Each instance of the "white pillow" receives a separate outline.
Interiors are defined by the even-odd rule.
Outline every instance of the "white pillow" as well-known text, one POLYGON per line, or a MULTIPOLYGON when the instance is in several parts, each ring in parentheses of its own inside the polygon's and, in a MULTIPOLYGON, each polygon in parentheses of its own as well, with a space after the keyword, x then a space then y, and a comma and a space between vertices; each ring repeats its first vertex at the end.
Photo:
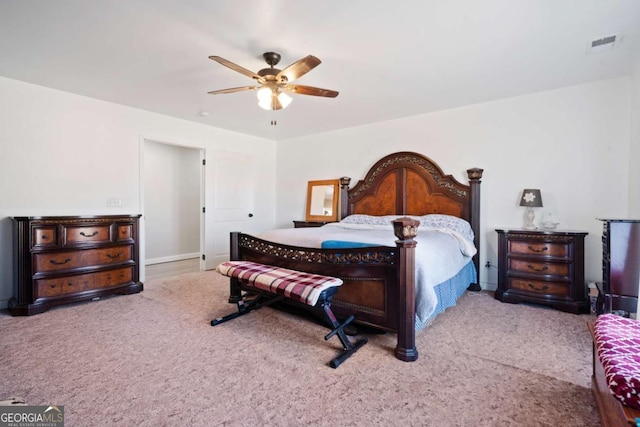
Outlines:
POLYGON ((399 218, 408 217, 420 221, 420 226, 425 228, 438 229, 446 229, 456 231, 471 242, 474 242, 474 233, 468 221, 454 216, 442 214, 430 214, 419 217, 407 215, 393 215, 375 216, 363 214, 354 214, 346 217, 339 223, 344 224, 378 226, 391 226, 393 221, 399 218))
POLYGON ((457 232, 473 243, 474 240, 474 233, 468 221, 454 216, 441 214, 430 214, 420 217, 421 226, 430 228, 449 229, 457 232))
POLYGON ((355 214, 345 217, 340 223, 349 224, 361 224, 381 226, 382 225, 387 226, 391 226, 393 221, 399 218, 405 217, 409 217, 416 220, 420 221, 420 217, 415 216, 399 215, 394 215, 376 216, 361 214, 355 214))

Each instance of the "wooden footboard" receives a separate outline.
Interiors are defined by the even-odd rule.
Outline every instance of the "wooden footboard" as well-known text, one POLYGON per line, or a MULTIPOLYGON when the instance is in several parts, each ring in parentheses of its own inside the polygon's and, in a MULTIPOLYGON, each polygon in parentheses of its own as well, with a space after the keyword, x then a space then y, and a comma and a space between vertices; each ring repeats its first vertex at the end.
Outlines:
MULTIPOLYGON (((337 316, 345 318, 353 314, 357 322, 397 333, 398 339, 395 354, 398 359, 405 361, 414 361, 419 357, 415 344, 415 249, 416 243, 413 239, 416 235, 419 222, 408 218, 404 218, 394 221, 394 231, 398 239, 395 247, 373 247, 346 249, 315 249, 278 244, 237 232, 231 233, 231 260, 244 260, 339 278, 344 282, 337 294, 333 297, 332 308, 337 316)), ((240 301, 242 285, 236 279, 231 279, 230 294, 230 302, 240 301)))
MULTIPOLYGON (((599 359, 594 340, 593 349, 593 361, 592 390, 603 426, 608 427, 623 427, 636 426, 636 418, 640 418, 640 410, 628 407, 614 397, 609 388, 606 379, 604 369, 599 359)), ((594 331, 592 323, 588 323, 589 329, 593 337, 594 331)))

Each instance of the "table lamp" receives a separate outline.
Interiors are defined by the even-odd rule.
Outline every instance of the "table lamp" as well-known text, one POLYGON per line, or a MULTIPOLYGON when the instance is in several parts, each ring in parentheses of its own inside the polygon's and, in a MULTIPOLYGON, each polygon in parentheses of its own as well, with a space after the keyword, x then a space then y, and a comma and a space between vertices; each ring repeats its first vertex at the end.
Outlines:
POLYGON ((533 208, 538 207, 543 207, 541 196, 541 193, 539 189, 524 189, 520 201, 520 206, 527 207, 526 218, 526 222, 524 228, 528 230, 532 230, 536 228, 533 223, 535 216, 533 208))

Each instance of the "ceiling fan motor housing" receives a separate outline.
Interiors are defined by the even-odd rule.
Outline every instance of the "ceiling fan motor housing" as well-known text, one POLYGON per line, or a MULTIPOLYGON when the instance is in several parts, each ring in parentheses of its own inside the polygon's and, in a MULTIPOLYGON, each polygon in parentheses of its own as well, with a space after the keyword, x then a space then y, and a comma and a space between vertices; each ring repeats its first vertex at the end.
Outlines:
POLYGON ((264 54, 263 52, 263 57, 267 64, 273 67, 279 63, 281 59, 281 55, 279 53, 273 52, 265 52, 264 54))
POLYGON ((281 70, 273 67, 280 62, 281 55, 275 52, 266 52, 262 55, 264 59, 271 68, 264 68, 258 71, 257 74, 262 77, 267 77, 267 81, 275 80, 275 78, 281 70), (268 76, 273 76, 273 78, 269 78, 268 76))

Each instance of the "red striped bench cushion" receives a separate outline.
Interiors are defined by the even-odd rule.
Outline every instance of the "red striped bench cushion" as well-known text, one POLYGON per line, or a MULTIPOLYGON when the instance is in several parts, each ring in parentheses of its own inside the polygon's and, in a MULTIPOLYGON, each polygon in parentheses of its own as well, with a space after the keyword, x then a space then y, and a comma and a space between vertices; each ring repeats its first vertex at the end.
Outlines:
POLYGON ((598 356, 603 366, 608 385, 613 395, 627 406, 640 409, 640 321, 626 318, 612 314, 601 314, 594 323, 594 336, 598 356))
POLYGON ((217 271, 226 276, 236 278, 258 289, 275 294, 282 295, 290 299, 312 306, 316 304, 321 293, 328 288, 342 285, 343 281, 337 278, 303 272, 247 261, 228 261, 220 264, 216 267, 217 271))

